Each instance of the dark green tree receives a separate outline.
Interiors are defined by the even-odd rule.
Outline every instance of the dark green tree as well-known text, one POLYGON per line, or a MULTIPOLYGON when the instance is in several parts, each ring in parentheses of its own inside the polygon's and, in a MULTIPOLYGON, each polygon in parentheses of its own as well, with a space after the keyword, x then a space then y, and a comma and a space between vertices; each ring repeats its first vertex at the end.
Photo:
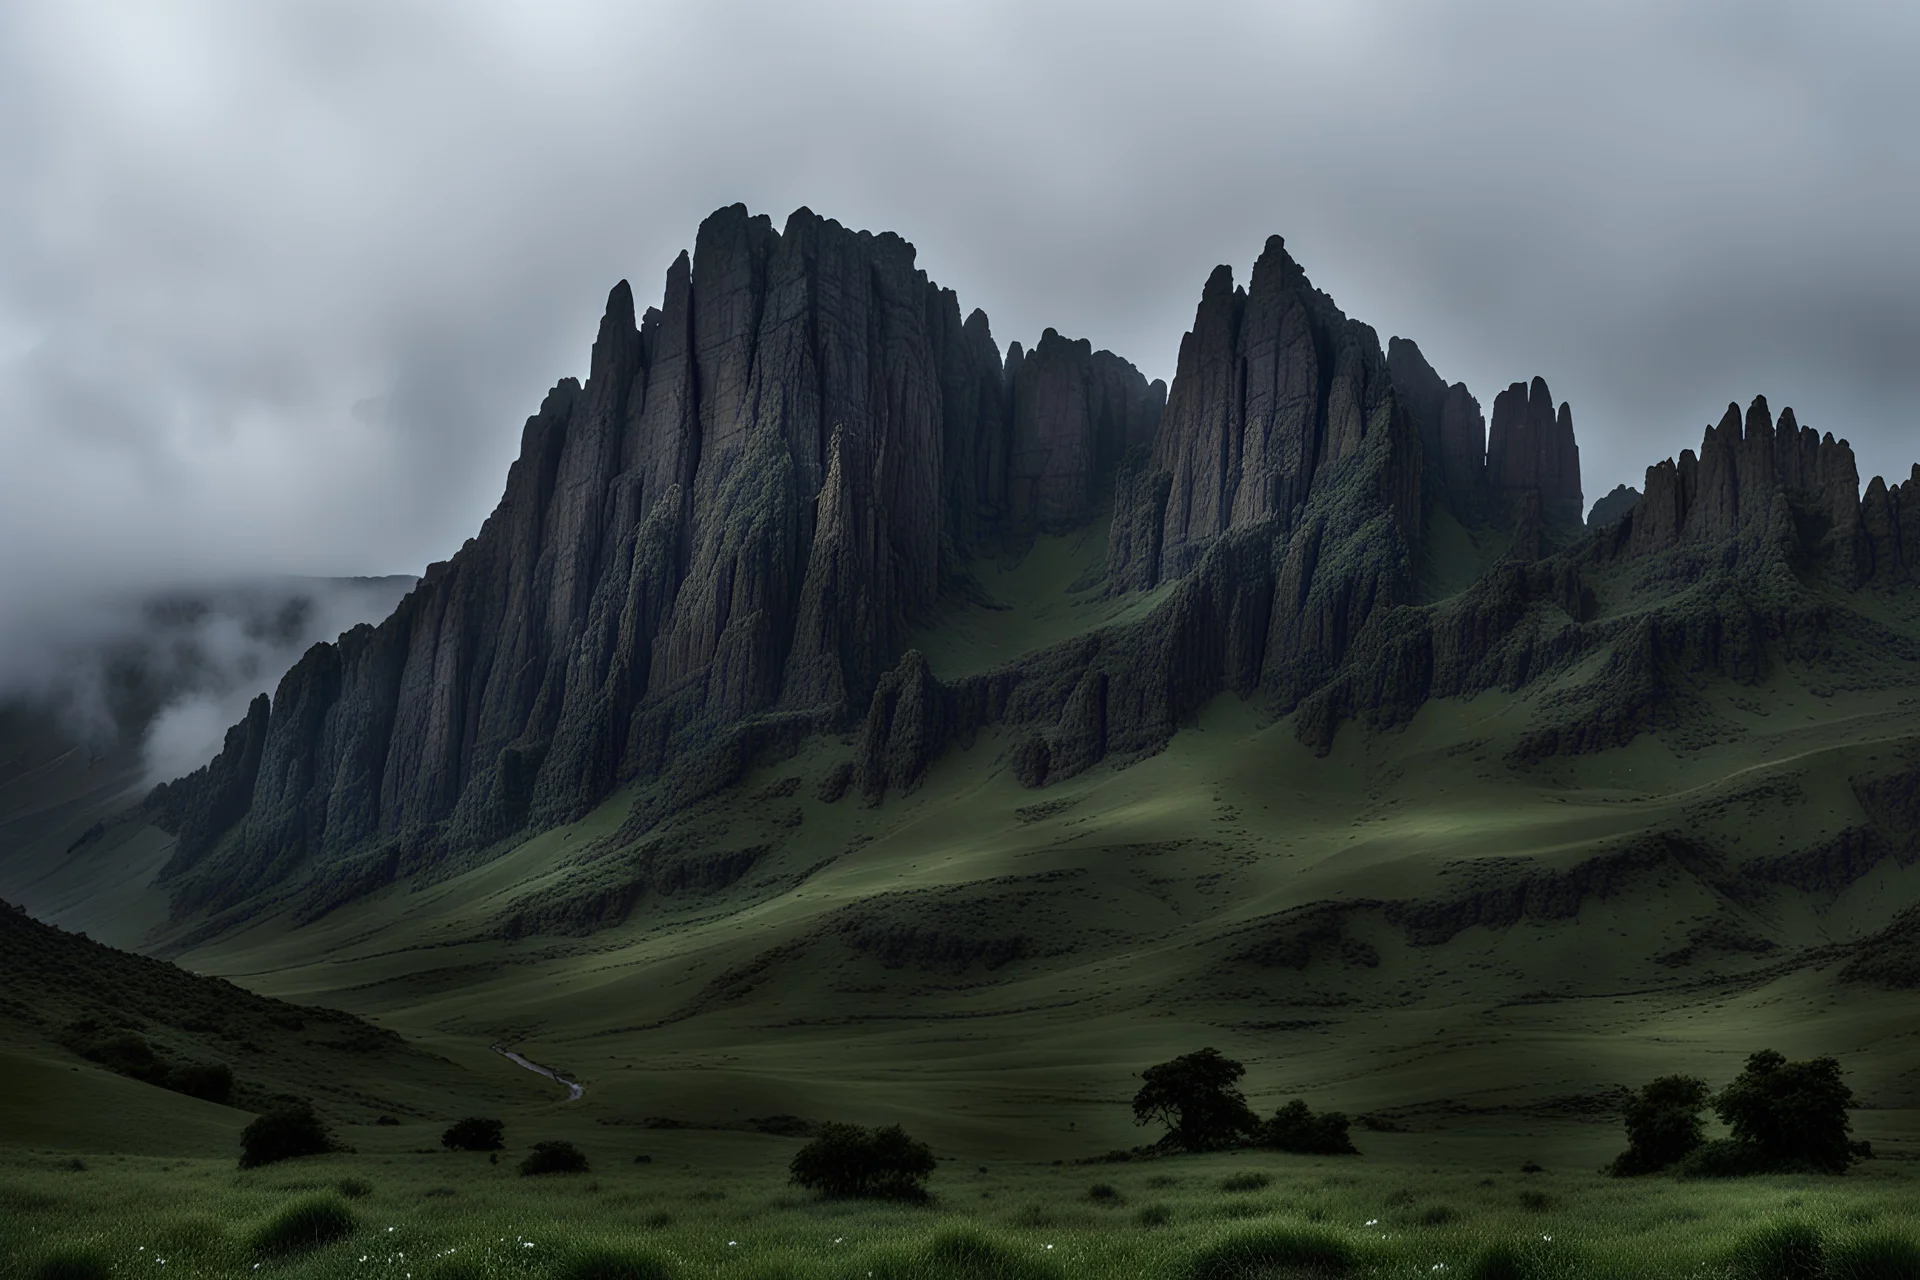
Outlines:
POLYGON ((1210 1046, 1146 1069, 1142 1074, 1143 1084, 1132 1101, 1136 1124, 1162 1123, 1169 1129, 1163 1141, 1193 1152, 1230 1147, 1249 1138, 1260 1124, 1236 1084, 1246 1069, 1210 1046))
POLYGON ((1260 1145, 1297 1154, 1358 1154, 1350 1138, 1348 1116, 1339 1112, 1312 1113, 1305 1100, 1295 1099, 1280 1108, 1273 1117, 1261 1123, 1253 1139, 1260 1145))
POLYGON ((523 1177, 557 1173, 589 1173, 589 1163, 586 1155, 571 1142, 563 1140, 550 1140, 535 1143, 531 1151, 520 1163, 519 1170, 523 1177))
POLYGON ((504 1126, 501 1120, 478 1117, 467 1117, 450 1126, 442 1135, 442 1145, 451 1150, 476 1151, 496 1151, 504 1149, 504 1126))
POLYGON ((872 1130, 855 1125, 832 1122, 822 1125, 816 1136, 796 1153, 790 1165, 791 1180, 798 1185, 836 1197, 918 1200, 926 1198, 925 1181, 935 1170, 935 1158, 927 1145, 911 1138, 898 1125, 872 1130))
POLYGON ((242 1133, 240 1168, 251 1168, 287 1159, 349 1150, 335 1136, 307 1102, 287 1102, 255 1118, 242 1133))
POLYGON ((1672 1075, 1654 1080, 1640 1089, 1624 1108, 1624 1121, 1630 1147, 1614 1160, 1609 1170, 1616 1176, 1635 1176, 1671 1167, 1701 1146, 1704 1140, 1702 1114, 1711 1092, 1704 1080, 1684 1075, 1672 1075))
POLYGON ((1829 1173, 1843 1172, 1855 1158, 1866 1153, 1865 1145, 1851 1142, 1849 1110, 1855 1105, 1851 1089, 1842 1081, 1839 1061, 1829 1056, 1793 1063, 1774 1050, 1763 1050, 1750 1056, 1744 1071, 1713 1100, 1714 1110, 1729 1127, 1734 1142, 1750 1148, 1760 1165, 1771 1168, 1806 1167, 1829 1173))

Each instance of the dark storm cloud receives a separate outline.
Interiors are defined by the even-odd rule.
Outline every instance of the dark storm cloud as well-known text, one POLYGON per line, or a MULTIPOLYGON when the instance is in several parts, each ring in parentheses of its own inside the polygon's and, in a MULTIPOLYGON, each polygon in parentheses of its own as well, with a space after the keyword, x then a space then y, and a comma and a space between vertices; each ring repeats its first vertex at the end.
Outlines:
POLYGON ((1856 443, 1865 477, 1919 459, 1920 252, 1910 231, 1919 192, 1907 80, 1920 48, 1914 11, 1903 5, 1419 3, 1223 4, 663 4, 38 2, 0 8, 0 588, 9 609, 123 584, 263 572, 414 573, 471 534, 497 495, 524 419, 556 377, 581 372, 606 288, 625 275, 647 299, 705 212, 738 199, 780 221, 796 205, 912 238, 929 273, 990 313, 1000 342, 1059 326, 1167 376, 1208 269, 1226 260, 1244 277, 1266 234, 1280 231, 1316 282, 1382 333, 1414 336, 1440 371, 1481 396, 1538 372, 1574 407, 1590 499, 1697 439, 1727 400, 1760 393, 1856 443))

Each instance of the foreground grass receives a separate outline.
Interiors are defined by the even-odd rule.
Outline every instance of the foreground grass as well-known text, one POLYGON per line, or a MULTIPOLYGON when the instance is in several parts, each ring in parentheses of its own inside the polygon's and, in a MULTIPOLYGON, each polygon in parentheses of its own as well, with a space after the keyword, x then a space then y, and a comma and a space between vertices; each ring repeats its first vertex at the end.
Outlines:
POLYGON ((469 1156, 320 1157, 238 1174, 225 1162, 103 1157, 84 1160, 0 1153, 0 1275, 52 1280, 193 1276, 380 1277, 390 1280, 685 1280, 719 1276, 758 1280, 1067 1280, 1072 1277, 1238 1280, 1289 1277, 1698 1277, 1920 1279, 1920 1178, 1889 1161, 1841 1178, 1770 1178, 1718 1183, 1618 1182, 1589 1173, 1475 1174, 1329 1160, 1229 1155, 1116 1166, 941 1166, 931 1207, 821 1202, 763 1176, 638 1164, 588 1175, 528 1179, 469 1156))

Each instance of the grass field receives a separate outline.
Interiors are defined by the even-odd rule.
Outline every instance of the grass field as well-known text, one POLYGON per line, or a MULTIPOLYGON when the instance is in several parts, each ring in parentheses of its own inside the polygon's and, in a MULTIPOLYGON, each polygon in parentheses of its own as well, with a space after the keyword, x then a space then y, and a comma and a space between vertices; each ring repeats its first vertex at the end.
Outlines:
POLYGON ((1842 1178, 1766 1178, 1727 1183, 1611 1180, 1581 1169, 1447 1168, 1375 1157, 1312 1158, 1240 1153, 1109 1165, 944 1161, 932 1181, 931 1206, 823 1202, 784 1184, 791 1139, 675 1132, 598 1145, 591 1174, 520 1178, 509 1150, 495 1166, 479 1155, 382 1153, 312 1158, 240 1174, 228 1159, 76 1158, 11 1150, 0 1161, 0 1266, 8 1275, 219 1276, 584 1276, 993 1278, 1402 1276, 1783 1277, 1781 1258, 1812 1243, 1826 1255, 1823 1276, 1920 1276, 1920 1240, 1913 1208, 1920 1187, 1908 1162, 1873 1162, 1842 1178), (278 1249, 268 1238, 276 1218, 314 1202, 344 1210, 341 1238, 311 1248, 278 1249), (60 1259, 102 1270, 37 1271, 60 1259))

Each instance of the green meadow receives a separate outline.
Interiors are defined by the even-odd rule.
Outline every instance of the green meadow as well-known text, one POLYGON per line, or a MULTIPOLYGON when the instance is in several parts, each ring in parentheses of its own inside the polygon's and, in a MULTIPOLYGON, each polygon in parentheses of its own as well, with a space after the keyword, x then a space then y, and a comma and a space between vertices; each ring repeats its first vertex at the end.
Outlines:
POLYGON ((521 1178, 509 1150, 496 1165, 473 1153, 322 1156, 242 1173, 229 1160, 7 1153, 0 1163, 0 1267, 10 1276, 465 1277, 776 1277, 1037 1280, 1047 1277, 1166 1277, 1170 1280, 1325 1276, 1618 1277, 1909 1277, 1920 1275, 1919 1185, 1908 1162, 1871 1163, 1842 1178, 1771 1177, 1727 1182, 1609 1179, 1589 1170, 1443 1167, 1365 1158, 1306 1158, 1237 1153, 1094 1165, 942 1161, 929 1206, 820 1201, 785 1184, 784 1162, 795 1143, 765 1136, 648 1134, 649 1164, 598 1151, 590 1174, 521 1178))

